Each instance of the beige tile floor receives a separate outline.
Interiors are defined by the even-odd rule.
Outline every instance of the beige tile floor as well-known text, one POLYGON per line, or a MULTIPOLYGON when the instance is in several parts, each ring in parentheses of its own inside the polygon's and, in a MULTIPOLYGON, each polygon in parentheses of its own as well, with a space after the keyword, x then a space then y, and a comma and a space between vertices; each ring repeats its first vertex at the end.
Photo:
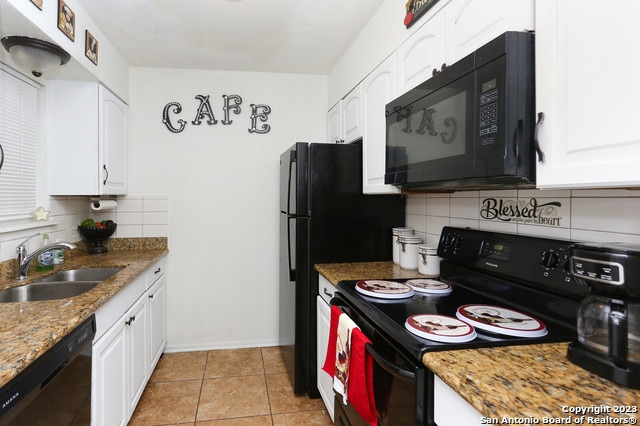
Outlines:
POLYGON ((286 374, 279 347, 172 353, 164 354, 150 379, 130 422, 129 426, 154 425, 240 426, 285 425, 332 425, 331 420, 321 399, 310 399, 306 396, 295 396, 286 374))

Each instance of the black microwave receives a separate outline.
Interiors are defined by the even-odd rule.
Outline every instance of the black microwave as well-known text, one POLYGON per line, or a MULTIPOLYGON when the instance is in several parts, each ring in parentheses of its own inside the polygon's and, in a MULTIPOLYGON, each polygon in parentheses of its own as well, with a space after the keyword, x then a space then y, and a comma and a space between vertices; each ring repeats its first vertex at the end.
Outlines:
POLYGON ((533 187, 535 183, 535 87, 534 34, 527 32, 506 32, 452 65, 445 67, 429 79, 386 105, 386 157, 385 182, 409 190, 457 190, 490 188, 533 187))

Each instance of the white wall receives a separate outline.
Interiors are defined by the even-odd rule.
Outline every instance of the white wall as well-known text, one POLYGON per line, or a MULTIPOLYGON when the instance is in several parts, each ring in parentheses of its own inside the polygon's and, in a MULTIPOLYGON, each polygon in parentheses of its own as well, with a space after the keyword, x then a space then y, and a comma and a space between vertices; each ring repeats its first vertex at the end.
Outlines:
POLYGON ((327 91, 326 76, 192 70, 133 68, 130 75, 130 126, 128 157, 128 182, 131 193, 168 195, 169 274, 167 299, 168 315, 168 350, 195 350, 205 348, 246 347, 278 344, 278 229, 279 155, 296 141, 326 141, 326 117, 327 91), (273 109, 267 123, 272 129, 266 134, 250 134, 250 103, 269 105, 273 109), (179 102, 183 108, 179 118, 189 122, 182 133, 173 134, 162 124, 162 113, 166 103, 179 102), (193 126, 198 104, 195 95, 209 95, 212 109, 218 124, 193 126), (222 95, 238 94, 243 100, 241 114, 231 116, 233 124, 222 126, 222 95))

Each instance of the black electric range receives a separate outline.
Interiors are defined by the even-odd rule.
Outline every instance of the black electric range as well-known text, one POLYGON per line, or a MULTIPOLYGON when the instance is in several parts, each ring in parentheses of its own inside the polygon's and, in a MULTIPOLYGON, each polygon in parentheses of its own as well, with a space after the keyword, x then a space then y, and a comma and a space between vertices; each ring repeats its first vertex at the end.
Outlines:
MULTIPOLYGON (((434 374, 421 362, 425 352, 450 350, 571 341, 577 337, 576 325, 579 304, 589 289, 571 277, 568 267, 570 242, 450 227, 444 227, 439 242, 440 276, 433 287, 445 287, 448 293, 431 294, 415 291, 420 286, 413 286, 406 293, 406 280, 364 280, 340 282, 331 304, 352 319, 370 341, 364 348, 372 358, 372 388, 378 425, 397 424, 434 425, 434 374), (468 339, 464 341, 436 341, 424 338, 424 330, 447 334, 446 327, 459 328, 468 339), (503 331, 520 327, 524 321, 532 325, 530 334, 505 335, 503 331), (466 333, 469 324, 457 312, 479 314, 469 320, 476 330, 466 333), (377 297, 386 292, 390 298, 377 297), (486 327, 484 322, 493 323, 486 327), (484 305, 477 311, 477 305, 484 305)), ((336 423, 355 426, 366 423, 357 411, 337 397, 335 408, 336 423)))
MULTIPOLYGON (((452 286, 449 294, 430 294, 416 291, 410 298, 386 299, 364 295, 356 289, 357 281, 343 281, 338 284, 339 297, 352 307, 356 316, 363 315, 376 327, 375 332, 381 334, 412 358, 421 360, 424 352, 446 350, 572 341, 576 336, 576 317, 579 304, 588 290, 571 276, 567 266, 570 242, 564 241, 449 227, 445 227, 440 238, 438 254, 441 258, 441 275, 439 280, 452 286), (460 343, 445 343, 426 339, 408 331, 404 324, 410 316, 421 314, 436 314, 455 318, 458 308, 470 304, 483 304, 513 309, 538 319, 546 326, 547 334, 539 337, 517 337, 480 329, 476 326, 477 337, 471 341, 460 343)), ((405 283, 406 279, 390 281, 405 283)))

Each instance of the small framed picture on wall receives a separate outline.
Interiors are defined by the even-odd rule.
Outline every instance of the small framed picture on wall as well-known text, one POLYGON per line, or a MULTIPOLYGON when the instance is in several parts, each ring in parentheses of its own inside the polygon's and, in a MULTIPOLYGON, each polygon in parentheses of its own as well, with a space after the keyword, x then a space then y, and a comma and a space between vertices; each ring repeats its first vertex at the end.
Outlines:
POLYGON ((41 10, 43 10, 43 1, 45 0, 31 0, 32 3, 41 10))
POLYGON ((98 65, 98 42, 92 34, 86 29, 85 36, 85 56, 91 60, 95 65, 98 65))
POLYGON ((58 27, 67 37, 73 41, 75 41, 75 14, 69 6, 63 0, 59 0, 58 15, 58 27))

